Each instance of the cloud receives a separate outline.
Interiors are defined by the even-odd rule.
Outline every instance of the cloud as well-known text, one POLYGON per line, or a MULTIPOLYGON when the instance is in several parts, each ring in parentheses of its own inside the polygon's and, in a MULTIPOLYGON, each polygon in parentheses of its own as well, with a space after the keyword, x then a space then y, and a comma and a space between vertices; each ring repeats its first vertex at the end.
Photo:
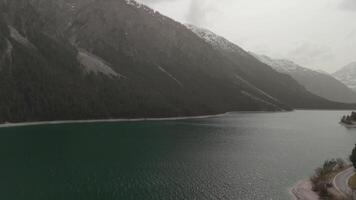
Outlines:
POLYGON ((201 5, 202 1, 198 0, 192 0, 190 4, 189 10, 187 15, 186 17, 188 22, 196 25, 200 25, 205 20, 206 14, 203 7, 201 5))
POLYGON ((345 39, 348 40, 352 39, 356 37, 356 29, 351 31, 347 34, 347 35, 345 39))
POLYGON ((306 42, 299 45, 293 50, 288 53, 288 57, 293 58, 293 60, 302 65, 308 66, 311 67, 321 67, 319 66, 315 66, 317 65, 324 62, 321 61, 333 59, 334 55, 332 51, 329 47, 316 44, 307 42, 306 42))
POLYGON ((221 0, 219 3, 215 0, 137 0, 137 1, 145 4, 154 8, 161 10, 169 16, 177 19, 177 16, 173 15, 179 15, 181 22, 193 24, 199 26, 203 26, 207 24, 213 16, 219 13, 219 6, 224 3, 226 3, 231 0, 221 0))
POLYGON ((150 4, 148 3, 156 3, 165 2, 169 2, 178 1, 176 0, 138 0, 141 2, 150 4))
POLYGON ((340 8, 346 10, 352 11, 356 11, 356 0, 343 0, 340 5, 340 8))
POLYGON ((202 26, 206 25, 209 21, 212 15, 219 13, 219 3, 223 3, 221 2, 216 2, 216 0, 190 0, 190 3, 187 15, 186 16, 186 20, 187 22, 198 26, 202 26))

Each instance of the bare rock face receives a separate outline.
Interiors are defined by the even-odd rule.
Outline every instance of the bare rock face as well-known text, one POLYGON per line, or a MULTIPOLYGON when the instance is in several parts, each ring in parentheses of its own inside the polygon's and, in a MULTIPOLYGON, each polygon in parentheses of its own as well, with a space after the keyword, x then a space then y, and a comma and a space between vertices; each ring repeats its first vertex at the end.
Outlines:
POLYGON ((83 71, 86 73, 92 73, 96 74, 100 73, 105 75, 109 77, 115 77, 119 76, 123 77, 124 76, 120 75, 112 69, 109 65, 105 63, 105 61, 98 57, 82 49, 78 52, 77 58, 82 67, 83 67, 83 71))

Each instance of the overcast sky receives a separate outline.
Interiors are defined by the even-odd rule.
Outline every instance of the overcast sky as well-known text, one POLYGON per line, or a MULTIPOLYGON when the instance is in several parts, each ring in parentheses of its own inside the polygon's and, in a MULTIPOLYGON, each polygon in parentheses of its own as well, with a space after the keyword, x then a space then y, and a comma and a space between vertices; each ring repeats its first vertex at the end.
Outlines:
POLYGON ((328 72, 332 72, 351 62, 356 61, 356 0, 139 0, 162 13, 174 19, 183 23, 189 23, 209 29, 218 34, 223 36, 233 42, 247 50, 277 58, 285 58, 294 61, 303 66, 315 69, 320 69, 328 72))

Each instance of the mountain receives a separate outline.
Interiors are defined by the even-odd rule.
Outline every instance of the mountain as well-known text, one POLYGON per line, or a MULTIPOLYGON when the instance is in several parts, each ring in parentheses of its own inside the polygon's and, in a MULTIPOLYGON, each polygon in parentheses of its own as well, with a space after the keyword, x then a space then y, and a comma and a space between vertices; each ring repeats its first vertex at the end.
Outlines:
POLYGON ((236 110, 282 110, 290 108, 231 73, 232 63, 228 62, 213 49, 184 26, 134 1, 103 0, 99 1, 79 0, 0 0, 0 83, 0 122, 82 119, 153 117, 213 114, 236 110))
MULTIPOLYGON (((58 120, 183 116, 212 114, 242 110, 290 110, 291 106, 301 108, 349 108, 350 105, 333 103, 312 95, 288 76, 279 74, 250 55, 240 52, 237 58, 230 58, 199 37, 183 25, 143 5, 130 0, 0 0, 0 122, 39 121, 58 120)), ((231 56, 237 53, 231 51, 231 56)))
POLYGON ((276 59, 272 59, 266 56, 251 53, 262 62, 267 64, 276 70, 281 73, 287 74, 294 78, 299 84, 303 85, 306 89, 312 93, 329 100, 339 102, 352 103, 356 103, 356 93, 346 86, 341 82, 325 72, 312 70, 302 67, 291 61, 287 60, 276 59))
POLYGON ((341 83, 328 75, 319 73, 300 67, 289 61, 275 61, 266 57, 266 59, 261 59, 265 57, 255 57, 238 46, 224 38, 206 29, 200 28, 193 25, 185 25, 205 41, 211 44, 213 48, 220 52, 225 58, 235 64, 235 72, 242 74, 241 76, 246 80, 257 87, 276 98, 296 108, 324 108, 322 107, 332 104, 319 97, 323 97, 333 101, 346 100, 340 102, 356 102, 356 94, 350 90, 341 83), (324 83, 331 88, 324 87, 324 83), (312 80, 313 76, 315 79, 315 84, 312 80), (296 73, 288 73, 293 71, 296 73), (296 82, 293 78, 297 80, 296 82))
POLYGON ((332 74, 333 76, 342 82, 350 88, 355 91, 356 91, 356 61, 345 66, 336 72, 332 74))

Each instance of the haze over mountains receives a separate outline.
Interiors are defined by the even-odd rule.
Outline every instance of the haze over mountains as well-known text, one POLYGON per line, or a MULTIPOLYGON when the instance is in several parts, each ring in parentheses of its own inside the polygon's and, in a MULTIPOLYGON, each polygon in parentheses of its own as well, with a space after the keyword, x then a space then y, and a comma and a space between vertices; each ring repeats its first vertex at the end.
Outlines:
MULTIPOLYGON (((186 26, 207 42, 209 43, 227 59, 235 64, 236 68, 244 74, 244 78, 254 85, 271 95, 296 108, 302 108, 311 103, 316 97, 309 92, 305 89, 303 84, 299 84, 286 73, 280 73, 272 68, 274 67, 269 63, 261 62, 252 55, 233 43, 218 35, 208 30, 190 25, 186 26)), ((356 102, 356 98, 355 98, 345 102, 356 102)))
POLYGON ((351 103, 356 103, 356 93, 349 88, 331 75, 330 75, 325 72, 321 72, 302 67, 291 61, 285 60, 276 59, 272 59, 266 56, 261 55, 253 54, 256 58, 272 67, 277 71, 292 76, 299 84, 303 85, 306 89, 314 94, 332 101, 351 103))
POLYGON ((203 36, 197 28, 187 27, 143 5, 129 0, 0 0, 0 87, 0 122, 8 122, 81 119, 156 117, 202 115, 244 110, 289 110, 293 108, 335 109, 356 107, 355 105, 332 102, 311 93, 288 75, 277 72, 269 66, 259 61, 241 48, 218 37, 203 36), (220 44, 210 45, 216 41, 220 44))
POLYGON ((356 62, 353 62, 343 67, 339 70, 337 72, 333 73, 334 78, 335 77, 346 85, 350 88, 356 91, 356 62))
MULTIPOLYGON (((255 67, 261 71, 250 77, 252 78, 265 79, 267 76, 261 77, 256 74, 267 74, 272 72, 270 70, 262 71, 262 69, 268 69, 255 62, 247 62, 251 65, 246 64, 240 65, 238 64, 244 60, 243 57, 247 58, 253 56, 263 63, 271 67, 278 72, 289 75, 310 92, 324 98, 332 101, 341 102, 352 103, 356 102, 356 93, 330 75, 324 73, 311 70, 300 66, 288 60, 275 60, 268 57, 246 52, 236 45, 208 30, 196 27, 192 25, 187 25, 192 31, 211 44, 215 48, 221 51, 237 64, 237 66, 241 66, 246 71, 250 71, 255 67)), ((266 80, 266 82, 273 82, 273 78, 270 80, 266 80)), ((263 87, 264 83, 259 86, 263 87)), ((277 74, 274 70, 273 74, 277 74)), ((271 83, 266 85, 271 86, 271 83)), ((269 92, 273 92, 273 88, 272 90, 269 92)))

